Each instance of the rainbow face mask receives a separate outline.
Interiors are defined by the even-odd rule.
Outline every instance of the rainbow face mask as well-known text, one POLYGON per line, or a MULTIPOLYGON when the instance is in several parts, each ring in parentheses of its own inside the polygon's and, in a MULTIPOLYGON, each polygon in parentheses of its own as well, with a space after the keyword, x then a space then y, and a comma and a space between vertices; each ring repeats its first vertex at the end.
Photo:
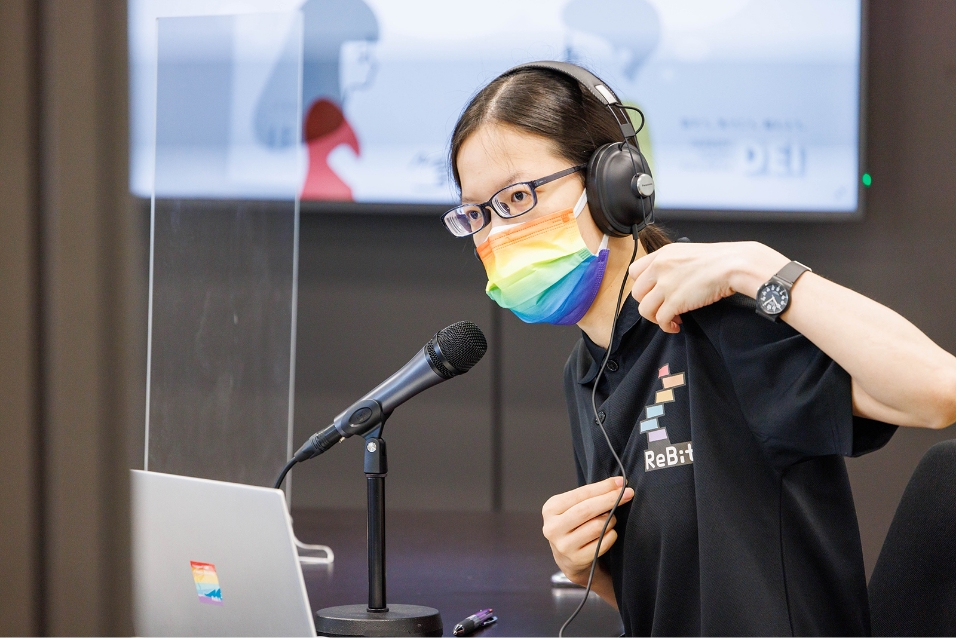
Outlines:
POLYGON ((590 308, 599 290, 608 262, 608 238, 605 234, 596 256, 591 253, 580 234, 577 219, 587 202, 586 190, 573 208, 553 213, 535 220, 493 229, 486 240, 476 249, 485 267, 489 280, 485 291, 499 306, 509 309, 526 323, 577 324, 590 308))

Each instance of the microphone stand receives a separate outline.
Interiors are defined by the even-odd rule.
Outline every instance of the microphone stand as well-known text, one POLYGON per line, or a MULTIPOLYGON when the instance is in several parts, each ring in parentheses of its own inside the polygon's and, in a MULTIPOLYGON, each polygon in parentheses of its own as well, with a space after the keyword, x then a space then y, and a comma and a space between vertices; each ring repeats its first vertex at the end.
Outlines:
POLYGON ((385 518, 385 479, 388 470, 385 440, 381 438, 384 425, 384 419, 382 424, 364 435, 365 440, 364 471, 367 481, 367 496, 368 605, 348 605, 325 608, 316 612, 316 630, 319 635, 332 636, 442 636, 443 626, 439 612, 434 608, 414 605, 394 604, 388 607, 386 595, 385 518))

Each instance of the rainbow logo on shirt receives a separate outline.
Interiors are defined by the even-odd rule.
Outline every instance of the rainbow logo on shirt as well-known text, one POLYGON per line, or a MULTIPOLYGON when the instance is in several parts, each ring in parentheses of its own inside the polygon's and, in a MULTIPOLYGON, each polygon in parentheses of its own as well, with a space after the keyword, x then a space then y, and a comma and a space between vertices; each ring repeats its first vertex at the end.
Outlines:
POLYGON ((223 605, 221 590, 216 569, 214 564, 192 561, 190 561, 193 576, 199 599, 203 603, 217 605, 223 605))
POLYGON ((648 448, 645 452, 645 472, 693 463, 692 442, 671 444, 666 429, 660 422, 665 413, 665 404, 675 401, 674 390, 685 385, 685 372, 671 374, 668 364, 660 368, 658 375, 662 382, 663 389, 656 392, 654 404, 646 407, 646 418, 640 422, 640 431, 648 436, 648 448))

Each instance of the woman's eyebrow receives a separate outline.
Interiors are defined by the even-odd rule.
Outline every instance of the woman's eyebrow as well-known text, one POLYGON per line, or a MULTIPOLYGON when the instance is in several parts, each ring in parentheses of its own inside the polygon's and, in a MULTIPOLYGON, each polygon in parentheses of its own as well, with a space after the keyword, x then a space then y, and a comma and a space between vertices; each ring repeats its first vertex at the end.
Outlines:
MULTIPOLYGON (((513 172, 492 192, 492 196, 503 188, 511 185, 517 183, 520 173, 518 172, 513 172)), ((479 198, 468 197, 463 194, 460 200, 464 203, 479 203, 479 198)))

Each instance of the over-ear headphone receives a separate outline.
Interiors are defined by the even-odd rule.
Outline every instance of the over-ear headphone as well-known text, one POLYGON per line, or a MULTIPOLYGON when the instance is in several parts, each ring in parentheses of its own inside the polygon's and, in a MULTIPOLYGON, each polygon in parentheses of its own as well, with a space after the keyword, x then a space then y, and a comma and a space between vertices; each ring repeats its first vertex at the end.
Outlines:
POLYGON ((600 230, 610 236, 621 237, 631 235, 653 221, 655 189, 648 162, 640 151, 634 127, 625 108, 617 97, 602 80, 584 68, 570 63, 554 61, 537 61, 516 66, 501 75, 506 76, 530 68, 550 70, 569 76, 585 88, 610 110, 621 129, 622 141, 603 145, 594 152, 588 163, 586 181, 588 206, 594 221, 600 230))

